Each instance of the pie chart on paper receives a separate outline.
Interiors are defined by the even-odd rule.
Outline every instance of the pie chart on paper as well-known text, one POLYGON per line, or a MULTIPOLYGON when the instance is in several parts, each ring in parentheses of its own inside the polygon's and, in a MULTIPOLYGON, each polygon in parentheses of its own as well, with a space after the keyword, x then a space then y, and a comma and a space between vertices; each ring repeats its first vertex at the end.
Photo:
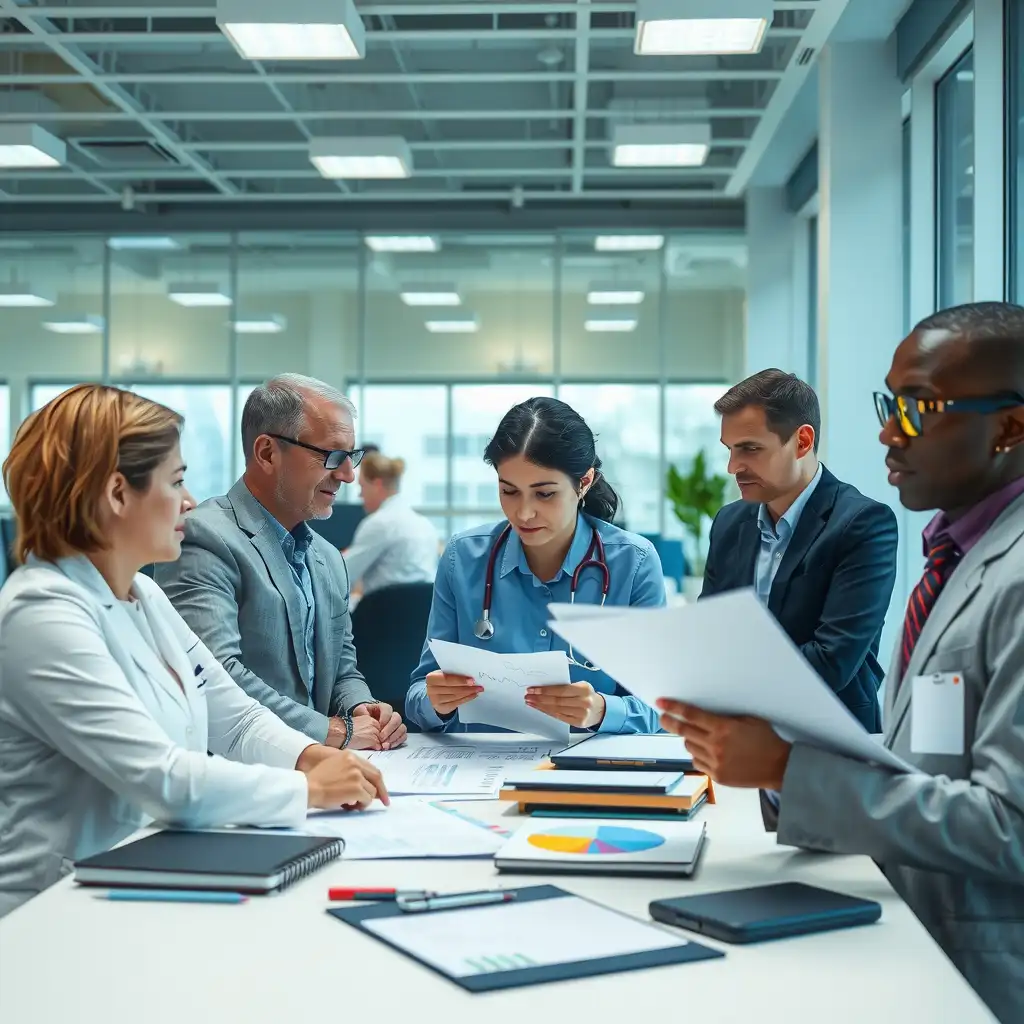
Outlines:
POLYGON ((596 856, 617 855, 643 852, 664 845, 665 839, 660 835, 651 831, 626 827, 600 825, 596 826, 566 827, 532 834, 527 838, 530 845, 555 853, 596 856))

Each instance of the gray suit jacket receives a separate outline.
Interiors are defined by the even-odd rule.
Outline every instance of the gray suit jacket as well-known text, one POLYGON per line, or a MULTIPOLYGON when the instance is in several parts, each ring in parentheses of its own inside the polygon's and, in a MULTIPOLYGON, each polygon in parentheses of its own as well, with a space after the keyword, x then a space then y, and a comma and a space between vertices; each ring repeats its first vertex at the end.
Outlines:
POLYGON ((188 515, 180 559, 158 566, 155 577, 181 616, 244 690, 294 728, 322 743, 327 736, 328 718, 374 699, 356 665, 349 610, 349 579, 345 563, 337 549, 315 533, 307 555, 315 602, 315 677, 311 695, 303 630, 304 605, 284 552, 263 509, 240 479, 225 496, 209 499, 188 515))
POLYGON ((1010 506, 955 571, 934 607, 905 674, 899 678, 899 653, 893 661, 886 703, 886 746, 921 770, 921 774, 902 774, 800 745, 794 747, 784 781, 778 836, 780 843, 836 852, 868 854, 878 861, 893 885, 1000 1020, 1007 1024, 1024 1022, 1024 497, 1010 506), (912 678, 938 672, 961 672, 965 680, 965 745, 961 756, 915 754, 911 749, 912 678))

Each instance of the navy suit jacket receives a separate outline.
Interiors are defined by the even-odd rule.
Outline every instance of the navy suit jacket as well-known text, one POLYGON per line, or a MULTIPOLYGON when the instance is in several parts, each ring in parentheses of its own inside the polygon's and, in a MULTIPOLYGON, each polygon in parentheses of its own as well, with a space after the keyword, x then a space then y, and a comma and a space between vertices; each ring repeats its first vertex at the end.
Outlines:
MULTIPOLYGON (((890 507, 868 498, 823 468, 822 478, 803 511, 772 586, 767 606, 818 674, 869 732, 881 732, 881 717, 877 693, 885 672, 877 659, 881 633, 895 582, 898 533, 896 519, 890 507)), ((702 597, 753 586, 761 540, 757 504, 737 501, 721 509, 712 526, 702 597)))

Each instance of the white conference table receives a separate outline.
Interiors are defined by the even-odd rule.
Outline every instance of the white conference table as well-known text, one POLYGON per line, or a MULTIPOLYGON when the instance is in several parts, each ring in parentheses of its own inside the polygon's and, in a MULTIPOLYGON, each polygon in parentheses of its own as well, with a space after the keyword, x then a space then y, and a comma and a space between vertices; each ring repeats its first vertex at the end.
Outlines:
MULTIPOLYGON (((0 920, 0 1020, 7 1024, 154 1024, 274 1024, 310 1021, 442 1021, 446 1024, 521 1024, 542 1013, 545 1020, 627 1023, 639 1012, 691 1024, 821 1024, 878 1024, 949 1020, 962 1024, 988 1024, 995 1020, 868 858, 812 854, 780 847, 762 830, 756 792, 719 789, 718 804, 705 809, 709 840, 698 874, 692 879, 498 875, 489 860, 337 861, 277 896, 252 899, 243 905, 113 903, 65 880, 0 920), (724 959, 476 995, 468 994, 451 982, 325 913, 328 886, 353 884, 452 890, 551 883, 645 919, 651 899, 782 880, 802 880, 882 902, 884 916, 877 925, 742 948, 698 939, 727 953, 724 959)), ((473 801, 457 805, 467 815, 515 826, 512 805, 473 801)))

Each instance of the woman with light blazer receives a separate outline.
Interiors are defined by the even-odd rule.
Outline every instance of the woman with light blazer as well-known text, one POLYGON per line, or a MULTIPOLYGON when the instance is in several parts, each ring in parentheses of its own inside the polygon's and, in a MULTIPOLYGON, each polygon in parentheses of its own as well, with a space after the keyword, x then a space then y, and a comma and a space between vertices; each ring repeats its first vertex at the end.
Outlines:
POLYGON ((96 385, 79 385, 54 399, 24 422, 2 471, 19 523, 16 557, 23 562, 0 592, 0 916, 61 878, 76 860, 112 847, 152 819, 195 829, 229 824, 301 827, 309 807, 364 807, 388 796, 378 771, 351 753, 315 744, 244 694, 139 568, 179 557, 184 515, 194 504, 184 485, 179 440, 183 420, 175 412, 127 391, 96 385))

